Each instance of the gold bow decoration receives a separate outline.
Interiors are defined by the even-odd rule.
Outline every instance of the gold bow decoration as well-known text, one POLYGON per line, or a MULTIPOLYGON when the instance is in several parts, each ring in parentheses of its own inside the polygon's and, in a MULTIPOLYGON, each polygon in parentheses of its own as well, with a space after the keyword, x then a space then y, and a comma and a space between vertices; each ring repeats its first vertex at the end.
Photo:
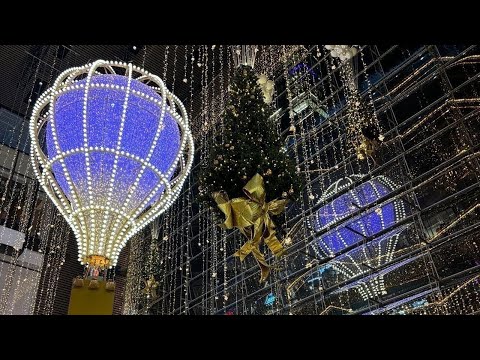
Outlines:
POLYGON ((378 146, 378 142, 375 140, 371 140, 367 138, 364 138, 362 142, 358 146, 356 150, 357 152, 357 157, 359 160, 363 160, 369 157, 373 158, 372 157, 378 146))
POLYGON ((216 192, 212 194, 213 197, 221 211, 225 214, 226 218, 223 224, 219 224, 222 228, 229 229, 236 227, 248 240, 234 255, 239 257, 242 262, 247 255, 252 253, 261 269, 261 275, 260 282, 265 281, 270 274, 270 268, 265 259, 264 255, 260 250, 260 246, 262 239, 276 257, 280 257, 285 250, 275 234, 275 225, 270 216, 273 215, 278 215, 283 212, 287 203, 287 199, 276 199, 266 203, 266 196, 263 177, 257 173, 248 182, 243 188, 243 190, 247 198, 236 198, 229 200, 227 195, 222 192, 216 192))
POLYGON ((145 285, 145 288, 143 289, 143 293, 147 295, 147 299, 148 298, 152 297, 150 298, 154 299, 157 297, 156 290, 159 284, 155 279, 153 275, 150 275, 150 278, 147 280, 143 280, 145 285))

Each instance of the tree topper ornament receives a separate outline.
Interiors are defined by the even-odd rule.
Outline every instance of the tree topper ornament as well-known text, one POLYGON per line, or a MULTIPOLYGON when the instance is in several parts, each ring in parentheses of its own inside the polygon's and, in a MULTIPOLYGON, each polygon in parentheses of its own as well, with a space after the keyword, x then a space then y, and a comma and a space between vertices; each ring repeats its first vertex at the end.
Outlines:
POLYGON ((262 91, 264 98, 264 102, 269 105, 272 101, 273 94, 274 90, 274 83, 271 79, 270 81, 265 74, 262 74, 258 76, 258 80, 257 81, 262 91))
POLYGON ((342 61, 348 60, 353 58, 358 52, 358 50, 355 46, 343 45, 325 45, 325 48, 330 51, 330 55, 335 58, 339 58, 342 61))

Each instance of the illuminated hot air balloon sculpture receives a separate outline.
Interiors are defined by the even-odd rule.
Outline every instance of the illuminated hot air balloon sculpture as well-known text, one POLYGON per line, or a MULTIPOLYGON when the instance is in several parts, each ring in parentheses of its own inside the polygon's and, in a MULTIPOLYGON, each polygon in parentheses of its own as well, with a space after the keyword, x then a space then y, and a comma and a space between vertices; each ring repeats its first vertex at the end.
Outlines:
POLYGON ((160 78, 131 64, 98 60, 91 64, 66 70, 56 80, 52 87, 43 93, 35 104, 30 124, 30 130, 32 153, 31 157, 35 174, 43 188, 73 229, 77 240, 80 263, 102 268, 109 268, 116 265, 119 253, 128 240, 168 208, 178 196, 182 186, 192 166, 194 146, 184 105, 166 87, 160 78))
MULTIPOLYGON (((370 270, 380 267, 392 261, 400 235, 409 225, 394 226, 407 216, 408 205, 400 198, 393 198, 357 215, 345 222, 340 221, 355 213, 361 207, 373 204, 383 197, 388 196, 398 186, 386 176, 380 175, 360 184, 352 189, 336 197, 318 210, 313 217, 313 226, 316 231, 331 229, 316 239, 316 244, 320 257, 329 257, 333 259, 327 265, 348 278, 363 277, 358 281, 354 282, 350 286, 358 289, 363 299, 373 298, 386 292, 384 281, 384 275, 396 268, 392 266, 370 276, 370 270), (353 245, 358 245, 368 237, 376 237, 373 240, 341 255, 337 255, 353 245)), ((322 196, 321 201, 329 198, 352 186, 355 182, 362 179, 362 175, 352 175, 336 182, 329 187, 322 196)), ((348 287, 341 287, 342 292, 348 287)))
MULTIPOLYGON (((399 196, 390 196, 399 187, 391 179, 383 175, 375 176, 364 182, 365 175, 353 175, 339 179, 326 189, 319 200, 323 205, 306 220, 309 225, 317 234, 310 245, 319 260, 331 259, 322 265, 314 266, 316 262, 309 262, 304 266, 311 269, 298 277, 287 286, 288 297, 292 299, 308 284, 308 289, 335 287, 329 294, 340 294, 352 288, 357 290, 363 301, 387 294, 387 288, 384 277, 391 272, 415 260, 414 256, 395 262, 395 255, 402 249, 397 247, 405 231, 412 223, 403 221, 411 212, 408 202, 399 196), (359 210, 367 206, 366 210, 359 210), (339 284, 346 281, 344 285, 339 284)), ((295 242, 302 241, 306 235, 300 221, 290 230, 295 242)))

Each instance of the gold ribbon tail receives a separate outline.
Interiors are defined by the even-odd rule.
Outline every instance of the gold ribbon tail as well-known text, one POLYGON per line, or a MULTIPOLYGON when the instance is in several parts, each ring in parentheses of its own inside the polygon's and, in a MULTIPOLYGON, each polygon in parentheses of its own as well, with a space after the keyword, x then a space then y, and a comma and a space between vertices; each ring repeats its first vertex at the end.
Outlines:
POLYGON ((265 282, 268 277, 270 273, 270 267, 267 263, 266 261, 263 253, 261 253, 259 248, 252 248, 252 253, 258 264, 261 270, 261 272, 260 283, 265 282))
POLYGON ((220 226, 227 229, 238 228, 240 231, 248 240, 234 255, 239 257, 242 262, 251 252, 256 260, 261 270, 261 277, 260 282, 264 281, 268 278, 271 268, 267 263, 264 255, 260 250, 262 239, 276 257, 280 257, 285 250, 275 234, 275 225, 270 216, 271 215, 278 215, 284 211, 287 203, 285 199, 280 200, 276 199, 267 203, 265 189, 263 179, 261 175, 255 174, 244 187, 243 190, 247 198, 236 198, 229 200, 227 194, 220 192, 216 192, 212 194, 213 197, 221 211, 225 214, 226 219, 220 226))

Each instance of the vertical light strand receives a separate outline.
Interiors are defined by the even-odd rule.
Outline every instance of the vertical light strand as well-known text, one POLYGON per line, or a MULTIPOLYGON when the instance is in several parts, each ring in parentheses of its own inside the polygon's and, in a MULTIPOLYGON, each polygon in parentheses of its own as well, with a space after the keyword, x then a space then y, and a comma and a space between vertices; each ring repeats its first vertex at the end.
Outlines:
POLYGON ((224 78, 224 49, 223 45, 219 45, 218 53, 219 59, 219 82, 220 112, 219 127, 221 135, 220 140, 223 144, 224 138, 224 118, 223 114, 224 114, 227 92, 225 87, 224 78))
POLYGON ((169 247, 170 243, 168 241, 168 235, 169 231, 168 226, 168 220, 170 212, 166 211, 162 219, 163 223, 162 230, 162 236, 161 240, 162 248, 162 253, 163 259, 160 261, 163 262, 163 266, 162 289, 162 296, 163 296, 161 308, 162 308, 162 314, 168 314, 168 310, 167 301, 169 299, 167 295, 168 294, 167 289, 168 272, 169 266, 168 268, 169 263, 168 259, 169 255, 169 247))
MULTIPOLYGON (((29 229, 27 229, 28 221, 32 214, 32 209, 36 199, 34 190, 35 186, 34 182, 26 181, 26 194, 20 224, 20 232, 24 233, 26 238, 25 241, 25 248, 27 249, 32 246, 29 237, 29 229)), ((10 303, 9 314, 13 314, 16 303, 26 295, 23 291, 25 287, 29 287, 31 284, 24 283, 32 276, 28 276, 31 271, 25 266, 16 266, 15 275, 17 279, 13 288, 13 293, 11 296, 12 301, 10 303)), ((23 259, 28 262, 31 258, 32 254, 30 252, 29 255, 23 259)))
MULTIPOLYGON (((294 116, 293 105, 293 98, 290 79, 288 72, 288 65, 289 61, 287 54, 286 46, 282 44, 283 66, 283 73, 286 84, 286 91, 288 103, 288 110, 290 125, 290 129, 293 133, 294 145, 293 143, 294 158, 296 165, 295 164, 297 173, 300 173, 300 168, 299 166, 300 162, 299 157, 298 144, 296 136, 296 129, 294 116)), ((302 213, 305 209, 303 197, 304 196, 300 196, 302 213)), ((309 261, 308 256, 304 254, 305 262, 306 263, 309 261)))
MULTIPOLYGON (((187 198, 187 207, 185 223, 186 225, 186 240, 185 238, 186 246, 186 254, 185 277, 185 281, 184 314, 187 315, 189 314, 189 304, 190 270, 191 265, 190 262, 191 255, 190 243, 193 236, 192 227, 192 209, 191 194, 190 189, 184 194, 187 198)), ((188 179, 188 189, 192 188, 193 185, 192 180, 192 175, 190 175, 188 179)))
POLYGON ((365 52, 365 46, 360 46, 360 58, 363 66, 365 79, 367 83, 367 89, 368 97, 369 99, 368 104, 371 109, 373 117, 374 123, 380 131, 381 134, 383 132, 382 131, 378 118, 375 107, 374 102, 372 91, 372 84, 368 75, 367 69, 367 65, 365 59, 364 50, 365 52))
MULTIPOLYGON (((25 247, 28 248, 32 246, 30 239, 32 225, 33 224, 28 220, 34 216, 35 205, 37 200, 38 191, 34 191, 35 187, 34 183, 28 179, 26 175, 30 169, 31 162, 27 160, 26 169, 23 175, 23 180, 24 184, 22 188, 26 189, 26 194, 24 204, 22 211, 19 230, 26 234, 25 247), (27 225, 30 222, 30 228, 27 229, 27 225)), ((22 274, 26 273, 26 268, 20 267, 17 271, 17 285, 14 290, 12 298, 13 298, 10 311, 12 313, 18 297, 18 290, 20 290, 22 274)), ((46 82, 46 85, 50 85, 56 65, 57 58, 55 55, 50 69, 50 73, 46 82)), ((28 126, 25 126, 27 121, 24 117, 20 132, 20 139, 26 127, 28 132, 28 126)), ((26 149, 28 145, 27 141, 23 146, 22 153, 26 153, 26 149)), ((26 113, 27 113, 32 102, 30 97, 27 107, 26 113)), ((30 260, 33 253, 29 253, 29 255, 25 260, 30 260)), ((46 68, 44 65, 44 70, 41 77, 45 77, 46 68)), ((19 160, 19 167, 22 167, 22 157, 19 160)), ((13 194, 16 185, 18 181, 15 181, 12 193, 13 194)), ((35 76, 38 74, 39 67, 38 65, 35 76)), ((55 50, 58 51, 59 47, 58 45, 55 50)), ((18 259, 15 257, 15 264, 18 259)), ((27 281, 26 276, 23 282, 27 281)), ((18 197, 22 198, 23 196, 18 197)))
MULTIPOLYGON (((211 291, 210 290, 211 306, 210 315, 214 315, 217 310, 217 300, 220 300, 217 292, 218 288, 218 273, 217 271, 218 265, 217 232, 217 228, 212 228, 211 247, 212 260, 211 271, 211 281, 210 285, 211 291)), ((209 211, 209 218, 212 223, 214 222, 213 211, 209 211)))
POLYGON ((171 92, 174 93, 175 93, 175 85, 177 64, 177 60, 178 46, 176 45, 173 46, 174 57, 173 62, 172 79, 172 83, 171 92))
POLYGON ((175 303, 176 294, 175 289, 175 282, 177 269, 176 260, 176 247, 175 238, 173 235, 175 228, 175 217, 177 205, 176 202, 169 210, 169 230, 168 239, 170 247, 169 254, 169 258, 171 266, 170 267, 170 280, 169 287, 170 285, 169 291, 171 295, 169 307, 169 314, 173 315, 175 303))
MULTIPOLYGON (((174 298, 172 306, 172 315, 176 314, 177 307, 177 298, 180 305, 182 303, 181 299, 182 298, 178 299, 177 283, 181 285, 183 283, 178 281, 182 256, 182 246, 181 239, 178 233, 179 217, 181 213, 180 207, 181 205, 177 200, 175 207, 173 222, 172 234, 174 239, 173 255, 175 263, 173 266, 174 271, 173 274, 174 278, 173 282, 172 287, 174 298)), ((181 292, 180 295, 181 298, 181 292)))
MULTIPOLYGON (((45 204, 46 208, 41 219, 41 223, 39 227, 39 233, 37 234, 40 238, 40 243, 38 252, 43 254, 42 267, 44 262, 45 264, 46 251, 48 243, 48 238, 50 234, 51 228, 51 220, 55 211, 53 203, 47 200, 46 199, 45 204)), ((38 314, 42 314, 45 306, 44 295, 46 276, 41 276, 39 284, 39 292, 37 292, 37 303, 35 313, 38 314)))
MULTIPOLYGON (((13 205, 18 179, 14 179, 14 176, 16 164, 20 155, 20 140, 21 140, 26 121, 26 117, 24 117, 20 130, 18 141, 14 148, 16 153, 12 160, 9 177, 7 180, 2 198, 2 203, 6 201, 7 193, 9 189, 11 180, 13 181, 13 185, 7 206, 0 210, 4 210, 7 215, 6 221, 13 205)), ((2 289, 2 293, 0 297, 0 314, 5 314, 7 310, 7 306, 10 295, 11 288, 13 284, 13 279, 19 254, 19 252, 16 248, 10 260, 9 266, 7 266, 7 273, 5 277, 4 288, 2 289)), ((32 97, 36 81, 39 75, 40 65, 43 62, 39 59, 33 76, 33 80, 26 109, 27 114, 32 102, 32 97)), ((20 190, 18 206, 16 210, 21 210, 20 200, 24 196, 22 196, 25 189, 25 185, 23 185, 20 190)), ((11 224, 15 224, 17 216, 17 211, 15 211, 11 220, 11 224)), ((0 277, 2 277, 3 265, 0 269, 0 277)), ((25 173, 23 177, 25 184, 26 184, 25 173)), ((6 156, 4 164, 8 157, 6 156)), ((5 223, 7 226, 7 221, 5 223)))
POLYGON ((145 68, 145 65, 147 53, 147 45, 144 45, 143 49, 142 62, 142 68, 145 68))

